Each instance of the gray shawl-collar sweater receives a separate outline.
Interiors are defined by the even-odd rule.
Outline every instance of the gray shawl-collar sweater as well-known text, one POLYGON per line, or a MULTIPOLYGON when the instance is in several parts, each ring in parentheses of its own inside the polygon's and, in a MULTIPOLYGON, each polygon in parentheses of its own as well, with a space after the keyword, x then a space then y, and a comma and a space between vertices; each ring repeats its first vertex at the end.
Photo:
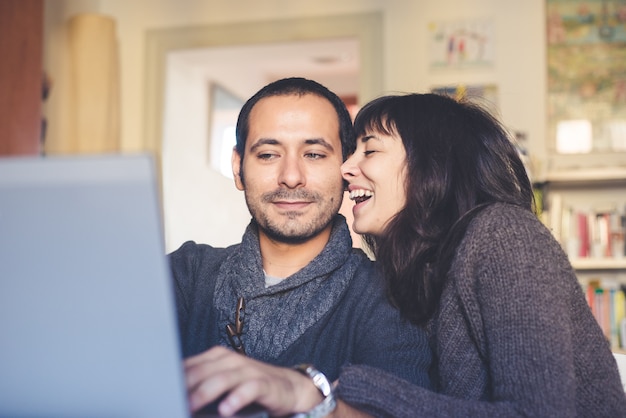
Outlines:
POLYGON ((362 251, 352 248, 352 241, 344 216, 337 215, 328 244, 310 264, 276 285, 266 288, 256 223, 252 222, 246 229, 241 243, 221 249, 188 241, 168 257, 174 275, 182 350, 185 357, 199 353, 215 345, 230 346, 226 330, 226 324, 234 324, 238 298, 243 297, 245 304, 243 332, 241 338, 248 356, 277 365, 290 366, 303 362, 312 363, 332 380, 338 377, 341 366, 348 364, 366 364, 381 368, 419 385, 429 387, 428 370, 431 358, 425 331, 409 324, 387 302, 381 281, 372 263, 362 251))
POLYGON ((379 417, 626 417, 626 398, 609 345, 589 308, 571 265, 559 244, 531 212, 507 204, 494 204, 483 210, 469 225, 465 236, 456 252, 438 310, 429 325, 429 335, 436 359, 432 377, 437 393, 415 386, 375 369, 355 366, 344 370, 339 381, 339 397, 379 417))

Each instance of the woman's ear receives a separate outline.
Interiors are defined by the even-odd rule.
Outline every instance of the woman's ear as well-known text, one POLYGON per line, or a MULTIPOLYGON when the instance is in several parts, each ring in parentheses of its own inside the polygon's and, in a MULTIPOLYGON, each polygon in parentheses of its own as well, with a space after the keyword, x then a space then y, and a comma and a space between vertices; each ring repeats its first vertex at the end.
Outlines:
POLYGON ((233 147, 233 151, 231 159, 232 168, 235 184, 238 190, 243 191, 245 188, 243 179, 241 175, 241 165, 242 161, 240 155, 236 149, 236 147, 233 147))

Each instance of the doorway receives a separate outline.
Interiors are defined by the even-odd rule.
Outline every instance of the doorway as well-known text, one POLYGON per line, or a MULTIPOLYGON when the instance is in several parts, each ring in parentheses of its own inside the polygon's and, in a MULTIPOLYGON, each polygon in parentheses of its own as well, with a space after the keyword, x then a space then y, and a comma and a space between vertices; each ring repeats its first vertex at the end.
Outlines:
MULTIPOLYGON (((231 97, 228 102, 243 102, 266 83, 287 76, 301 76, 317 80, 356 105, 380 93, 382 84, 380 39, 381 19, 378 13, 320 18, 297 19, 278 22, 267 22, 156 31, 149 33, 147 45, 148 49, 146 104, 146 147, 153 150, 158 159, 161 178, 165 228, 166 250, 171 252, 188 239, 223 247, 239 241, 250 218, 242 193, 235 189, 233 181, 211 165, 210 131, 211 127, 211 98, 217 89, 231 97), (244 25, 248 40, 232 26, 244 25)), ((234 116, 239 112, 234 105, 231 111, 234 116)))

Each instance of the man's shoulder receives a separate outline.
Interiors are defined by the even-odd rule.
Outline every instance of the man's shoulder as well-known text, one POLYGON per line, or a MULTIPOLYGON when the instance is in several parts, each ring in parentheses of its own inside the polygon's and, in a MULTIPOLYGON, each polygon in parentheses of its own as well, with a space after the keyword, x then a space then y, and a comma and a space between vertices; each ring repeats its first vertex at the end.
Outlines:
POLYGON ((197 243, 193 241, 187 241, 181 245, 178 249, 168 254, 168 258, 173 265, 177 265, 184 264, 196 266, 204 264, 211 264, 220 263, 241 244, 232 245, 228 247, 214 247, 210 245, 197 243))
POLYGON ((374 262, 360 249, 354 248, 351 254, 352 261, 356 266, 353 276, 350 281, 350 287, 369 288, 380 288, 382 284, 382 277, 374 262))
POLYGON ((359 266, 359 269, 374 269, 375 267, 374 261, 368 257, 368 256, 362 249, 358 248, 352 248, 351 257, 353 257, 355 261, 359 266))
POLYGON ((241 244, 236 244, 226 247, 215 247, 208 244, 198 243, 192 240, 189 240, 180 245, 180 247, 170 253, 169 256, 185 255, 198 254, 211 254, 213 253, 218 254, 225 253, 231 251, 235 248, 241 244))

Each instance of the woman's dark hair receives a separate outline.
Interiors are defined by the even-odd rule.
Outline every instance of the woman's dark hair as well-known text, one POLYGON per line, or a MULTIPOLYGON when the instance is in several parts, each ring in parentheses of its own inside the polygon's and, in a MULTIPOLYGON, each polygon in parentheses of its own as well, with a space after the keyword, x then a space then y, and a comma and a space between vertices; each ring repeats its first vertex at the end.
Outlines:
POLYGON ((532 188, 522 161, 506 130, 495 117, 475 103, 457 101, 449 97, 433 94, 407 94, 380 97, 365 105, 355 117, 355 130, 358 137, 372 131, 401 137, 406 153, 407 174, 405 207, 391 219, 380 236, 366 236, 365 241, 371 248, 387 283, 389 296, 405 318, 416 324, 424 324, 436 310, 452 256, 462 237, 470 214, 486 204, 496 202, 505 202, 532 210, 534 202, 532 188), (453 225, 455 230, 462 229, 461 233, 453 233, 453 225))
POLYGON ((293 77, 277 80, 265 86, 250 98, 246 101, 239 114, 236 129, 236 149, 240 156, 242 161, 244 156, 246 142, 249 131, 249 116, 254 106, 262 99, 267 97, 292 95, 301 96, 308 94, 312 94, 327 99, 333 106, 337 114, 339 125, 339 134, 341 142, 343 159, 353 152, 355 144, 352 120, 344 102, 334 93, 324 86, 312 80, 299 77, 293 77))

